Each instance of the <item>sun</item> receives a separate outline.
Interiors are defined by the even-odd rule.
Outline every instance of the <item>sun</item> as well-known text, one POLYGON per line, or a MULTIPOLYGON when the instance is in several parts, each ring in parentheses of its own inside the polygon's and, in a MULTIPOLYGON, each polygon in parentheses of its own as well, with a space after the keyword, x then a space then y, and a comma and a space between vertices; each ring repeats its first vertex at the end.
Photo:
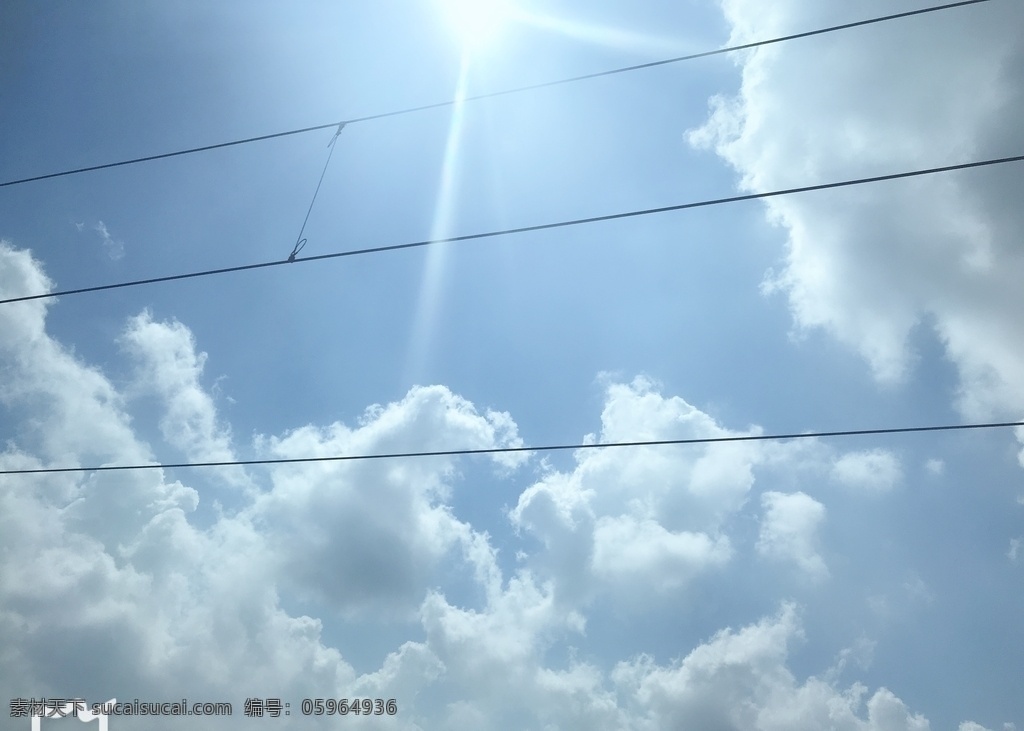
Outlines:
POLYGON ((464 48, 478 50, 495 42, 503 28, 511 18, 511 6, 507 0, 440 0, 443 12, 449 26, 464 48))

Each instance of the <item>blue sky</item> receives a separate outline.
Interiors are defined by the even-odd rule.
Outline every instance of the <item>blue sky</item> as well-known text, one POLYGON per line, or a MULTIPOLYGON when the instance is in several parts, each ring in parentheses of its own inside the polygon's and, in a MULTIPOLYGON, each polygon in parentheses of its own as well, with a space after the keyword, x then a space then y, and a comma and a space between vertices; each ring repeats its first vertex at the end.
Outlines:
MULTIPOLYGON (((784 729, 1010 731, 1024 726, 1020 694, 1024 552, 1021 433, 979 432, 297 466, 0 477, 0 683, 7 697, 230 701, 236 712, 205 727, 242 728, 245 697, 277 697, 291 703, 292 716, 262 722, 296 730, 334 727, 299 710, 302 698, 396 698, 396 716, 344 719, 356 729, 784 729)), ((159 285, 0 306, 0 465, 6 468, 287 457, 1019 420, 1024 412, 1023 258, 1018 166, 1009 166, 159 285)), ((309 256, 1021 154, 1023 10, 1011 0, 994 1, 760 49, 349 125, 342 131, 305 231, 309 256)), ((0 11, 0 156, 3 180, 376 114, 924 7, 927 3, 701 2, 513 2, 509 17, 468 48, 443 0, 387 0, 376 3, 5 3, 0 11)), ((293 246, 335 131, 325 131, 0 189, 0 297, 285 258, 293 246)), ((188 718, 116 719, 110 729, 184 729, 188 718)))

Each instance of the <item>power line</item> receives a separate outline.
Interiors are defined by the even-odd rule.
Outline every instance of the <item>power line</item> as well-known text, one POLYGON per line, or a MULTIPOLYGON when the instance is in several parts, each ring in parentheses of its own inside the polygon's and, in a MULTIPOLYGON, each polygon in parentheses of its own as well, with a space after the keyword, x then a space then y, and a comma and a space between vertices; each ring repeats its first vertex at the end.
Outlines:
POLYGON ((346 125, 342 122, 338 127, 328 146, 329 150, 322 172, 315 190, 312 197, 308 210, 292 250, 288 257, 289 262, 295 261, 296 257, 306 244, 306 240, 303 236, 305 226, 307 223, 327 170, 338 138, 346 125))
POLYGON ((1024 426, 1023 422, 999 422, 854 430, 831 431, 765 435, 750 435, 616 442, 550 445, 526 447, 502 447, 475 449, 457 449, 436 451, 266 459, 156 464, 110 465, 91 467, 64 467, 0 470, 0 475, 16 475, 93 472, 186 468, 293 464, 450 456, 482 455, 612 448, 687 445, 841 437, 1003 428, 1024 426))
POLYGON ((1024 155, 1013 156, 884 175, 765 192, 755 193, 603 215, 464 235, 338 252, 306 257, 257 263, 102 285, 0 299, 0 305, 26 301, 87 293, 271 267, 292 263, 300 263, 386 252, 554 229, 738 202, 887 181, 1001 164, 1024 161, 1024 155))
POLYGON ((570 77, 450 100, 301 128, 175 151, 12 180, 0 183, 0 187, 10 186, 186 155, 306 133, 344 125, 372 121, 453 106, 457 103, 482 100, 636 71, 781 43, 955 8, 983 3, 991 0, 962 0, 957 2, 877 17, 794 34, 655 61, 570 77))

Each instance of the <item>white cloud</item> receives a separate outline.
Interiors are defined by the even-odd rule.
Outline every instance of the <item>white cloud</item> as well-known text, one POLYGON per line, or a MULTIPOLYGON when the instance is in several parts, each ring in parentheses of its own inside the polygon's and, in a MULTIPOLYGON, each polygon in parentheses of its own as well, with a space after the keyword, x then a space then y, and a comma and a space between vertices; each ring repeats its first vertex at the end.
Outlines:
MULTIPOLYGON (((276 467, 272 472, 273 489, 257 497, 245 515, 264 531, 282 581, 305 595, 328 601, 333 608, 344 613, 415 613, 438 563, 458 546, 476 557, 475 567, 487 560, 468 525, 456 519, 445 504, 450 494, 455 457, 330 462, 276 467)), ((275 458, 287 458, 441 450, 455 444, 469 448, 488 448, 517 443, 515 426, 506 415, 479 414, 472 404, 440 386, 413 388, 401 402, 368 408, 357 428, 335 423, 323 429, 308 425, 282 436, 261 439, 262 450, 275 458)))
MULTIPOLYGON (((185 517, 196 505, 196 492, 164 479, 159 471, 128 473, 100 473, 90 476, 6 477, 0 494, 4 559, 0 566, 0 601, 4 636, 10 639, 0 669, 4 687, 38 697, 40 689, 62 692, 53 682, 66 675, 58 668, 67 667, 96 678, 149 677, 148 664, 159 663, 161 680, 170 681, 178 656, 188 665, 182 678, 200 678, 193 664, 209 669, 231 662, 229 626, 240 617, 258 615, 269 597, 264 575, 252 583, 257 595, 238 582, 261 564, 258 553, 233 541, 222 555, 217 543, 189 527, 185 517), (217 602, 216 592, 226 590, 226 603, 217 602), (202 583, 217 588, 208 593, 199 590, 202 583), (237 571, 241 557, 248 566, 237 571)), ((10 412, 28 414, 17 437, 0 456, 4 466, 72 465, 84 462, 149 460, 150 450, 133 436, 120 394, 101 373, 86 366, 46 334, 43 324, 46 306, 42 301, 7 305, 0 312, 5 325, 0 333, 3 404, 10 412)), ((0 248, 0 277, 5 295, 45 291, 49 285, 27 253, 4 247, 0 248)), ((238 649, 250 655, 236 658, 255 668, 273 659, 257 657, 258 644, 247 648, 243 637, 238 649)))
POLYGON ((667 667, 655 665, 648 657, 618 664, 613 676, 622 694, 626 695, 641 720, 634 727, 643 731, 661 729, 754 729, 760 731, 817 731, 827 728, 837 731, 927 731, 929 725, 923 716, 911 713, 902 701, 882 687, 866 700, 867 719, 859 713, 868 690, 858 683, 843 691, 813 676, 800 684, 785 665, 789 644, 804 636, 794 607, 786 604, 778 615, 736 631, 725 629, 678 662, 667 667))
POLYGON ((156 322, 148 310, 130 319, 121 338, 122 345, 137 362, 137 390, 157 394, 165 408, 160 423, 163 438, 193 461, 221 461, 234 459, 229 429, 218 424, 215 403, 200 382, 207 356, 205 352, 197 352, 191 331, 178 321, 156 322))
POLYGON ((631 516, 604 516, 595 524, 592 569, 597 577, 624 588, 632 583, 634 589, 623 593, 638 597, 645 596, 648 591, 664 592, 684 586, 700 571, 725 564, 731 556, 731 547, 727 538, 723 536, 713 539, 704 533, 682 532, 675 533, 668 531, 654 520, 638 520, 631 516))
MULTIPOLYGON (((107 256, 113 261, 117 261, 123 258, 125 254, 124 242, 116 238, 111 234, 109 229, 103 221, 98 221, 89 227, 94 232, 99 236, 101 244, 107 256)), ((83 222, 76 222, 72 222, 78 233, 83 233, 87 225, 83 222)))
MULTIPOLYGON (((5 305, 0 311, 0 344, 6 356, 10 357, 43 335, 49 299, 39 299, 5 305)), ((0 240, 0 290, 6 298, 46 293, 53 289, 53 282, 47 277, 29 251, 15 249, 6 241, 0 240)))
MULTIPOLYGON (((992 730, 974 722, 969 721, 961 723, 958 727, 958 731, 990 731, 992 730)), ((1003 724, 1003 731, 1015 731, 1016 727, 1014 723, 1007 722, 1003 724)))
POLYGON ((421 605, 420 617, 426 636, 423 642, 408 642, 387 658, 380 672, 361 677, 355 686, 360 693, 416 699, 424 728, 461 729, 467 722, 480 729, 547 728, 591 728, 612 731, 630 727, 629 719, 617 706, 614 693, 608 688, 605 675, 593 665, 573 661, 566 670, 547 667, 543 658, 556 639, 565 634, 579 636, 585 627, 581 614, 562 611, 548 586, 540 586, 527 571, 512 578, 505 589, 493 594, 483 608, 476 610, 453 606, 442 593, 432 592, 421 605))
MULTIPOLYGON (((68 466, 150 461, 152 456, 150 448, 134 436, 122 396, 99 370, 87 366, 45 332, 46 300, 8 304, 0 309, 0 402, 16 420, 19 427, 0 458, 15 463, 68 466)), ((190 510, 195 501, 195 492, 176 483, 166 484, 156 472, 98 473, 85 477, 25 478, 29 484, 46 485, 45 504, 77 522, 110 550, 146 523, 157 511, 175 508, 190 510)), ((0 244, 0 285, 5 294, 34 293, 49 290, 50 284, 30 255, 0 244)))
POLYGON ((842 731, 928 731, 928 722, 884 687, 869 696, 867 688, 857 682, 845 689, 813 676, 800 683, 787 666, 790 645, 805 638, 795 605, 787 604, 775 615, 738 630, 724 629, 677 661, 659 664, 646 654, 618 662, 607 675, 594 665, 572 660, 564 671, 546 668, 540 659, 555 633, 581 631, 577 618, 562 615, 552 597, 525 574, 509 583, 508 590, 482 613, 454 608, 439 595, 432 596, 423 606, 426 642, 408 644, 387 663, 397 675, 406 663, 415 668, 427 663, 431 698, 442 720, 432 728, 455 729, 470 721, 482 729, 531 728, 560 729, 571 728, 646 731, 669 728, 740 728, 758 731, 820 731, 823 727, 842 731))
MULTIPOLYGON (((57 697, 71 687, 95 700, 107 700, 109 688, 132 688, 136 697, 160 698, 171 688, 202 688, 206 698, 343 696, 388 674, 388 666, 360 681, 339 651, 323 643, 321 619, 285 612, 278 593, 290 585, 279 569, 293 570, 292 584, 301 584, 303 567, 323 579, 322 589, 358 604, 372 606, 376 597, 356 594, 369 586, 379 595, 409 590, 413 614, 434 581, 420 569, 437 558, 437 548, 459 548, 449 565, 465 565, 478 584, 494 595, 502 583, 488 539, 453 518, 441 499, 450 489, 452 459, 362 464, 346 469, 275 470, 271 488, 234 517, 221 516, 206 530, 189 522, 199 498, 197 491, 167 478, 161 470, 84 475, 1 476, 0 509, 0 630, 9 641, 0 659, 0 683, 13 695, 57 697), (323 566, 310 567, 309 558, 324 558, 323 566), (329 580, 354 581, 347 589, 329 580)), ((25 416, 17 436, 0 455, 0 464, 10 468, 151 460, 152 450, 133 434, 126 399, 100 371, 87 366, 45 332, 45 300, 0 307, 0 391, 6 411, 25 416)), ((321 430, 311 427, 263 440, 263 448, 278 454, 427 449, 458 443, 471 448, 517 443, 515 424, 507 414, 478 414, 470 403, 437 386, 413 391, 403 402, 370 409, 356 430, 337 424, 321 430)), ((192 456, 230 456, 227 433, 200 382, 203 360, 188 329, 175 321, 159 323, 145 313, 129 321, 122 343, 137 360, 140 385, 159 396, 168 410, 162 424, 165 439, 192 456)), ((0 245, 0 290, 5 296, 44 291, 51 286, 29 254, 0 245)), ((319 726, 300 718, 302 729, 319 726)), ((495 459, 502 470, 515 463, 495 459)))
MULTIPOLYGON (((1017 244, 1024 233, 1024 215, 1016 197, 1021 167, 1012 164, 990 169, 769 199, 766 203, 769 218, 788 236, 784 266, 766 279, 766 291, 786 294, 798 330, 823 329, 861 353, 880 380, 894 383, 906 378, 917 357, 907 345, 911 330, 923 324, 931 328, 960 374, 956 404, 965 418, 1020 417, 1024 411, 1024 318, 1024 252, 1017 244)), ((694 144, 713 148, 740 173, 743 190, 769 190, 1018 154, 1024 149, 1024 128, 1015 122, 1024 114, 1024 42, 1018 32, 1024 9, 1019 3, 989 3, 828 36, 824 39, 776 45, 739 56, 744 80, 737 97, 715 99, 708 122, 689 136, 694 144)), ((794 0, 766 4, 755 0, 722 0, 734 43, 823 25, 848 17, 844 6, 794 0)), ((891 3, 875 0, 858 4, 858 18, 897 10, 891 3)))
POLYGON ((825 518, 826 511, 823 505, 804 493, 785 494, 771 491, 762 494, 762 505, 764 512, 757 547, 758 553, 767 557, 795 563, 800 569, 814 578, 828 577, 828 570, 816 547, 818 530, 825 518))
MULTIPOLYGON (((665 591, 681 588, 703 571, 723 567, 731 554, 730 543, 722 533, 723 522, 741 508, 754 481, 753 469, 763 451, 753 444, 682 445, 678 447, 579 450, 574 471, 564 473, 552 470, 523 492, 510 515, 513 525, 538 537, 546 548, 535 564, 555 578, 559 591, 576 601, 606 590, 625 598, 639 589, 665 591)), ((649 379, 639 378, 628 384, 607 382, 601 433, 590 437, 605 442, 626 440, 704 437, 737 434, 721 427, 710 417, 678 397, 663 397, 649 379)))
MULTIPOLYGON (((0 661, 0 682, 12 695, 60 697, 73 687, 95 700, 107 700, 110 687, 136 687, 138 697, 162 697, 170 687, 203 687, 212 696, 234 696, 243 691, 236 678, 241 667, 251 688, 263 687, 265 693, 304 692, 310 682, 335 688, 352 675, 337 653, 319 643, 319 620, 285 615, 264 569, 268 562, 262 540, 245 522, 223 521, 209 531, 200 531, 187 521, 198 502, 197 492, 154 471, 49 476, 12 476, 0 478, 0 541, 4 557, 0 565, 0 630, 8 641, 0 661)), ((0 308, 0 318, 17 317, 21 325, 0 330, 0 367, 4 374, 4 407, 31 413, 17 439, 0 454, 4 466, 70 465, 97 462, 148 461, 151 449, 134 436, 122 397, 102 373, 87 366, 50 337, 41 326, 45 305, 34 302, 0 308)), ((0 274, 5 294, 44 288, 38 265, 24 253, 0 247, 0 274)))
POLYGON ((833 682, 840 678, 851 662, 861 670, 867 670, 872 664, 877 642, 870 640, 864 636, 860 636, 852 646, 844 648, 839 652, 833 665, 825 674, 825 679, 833 682))
POLYGON ((875 491, 886 491, 892 489, 902 478, 902 469, 898 457, 890 450, 874 449, 865 451, 847 453, 838 458, 832 467, 831 475, 834 480, 847 487, 875 491))
POLYGON ((1012 538, 1009 542, 1009 548, 1007 554, 1007 556, 1011 562, 1016 563, 1019 561, 1020 553, 1022 542, 1022 538, 1012 538))
MULTIPOLYGON (((118 696, 158 699, 183 695, 235 702, 235 717, 206 722, 207 729, 246 728, 240 698, 279 697, 292 702, 292 717, 273 721, 280 729, 331 729, 333 720, 301 716, 295 706, 304 697, 380 697, 400 700, 397 717, 346 718, 346 727, 386 729, 592 729, 610 731, 724 727, 764 730, 894 731, 928 726, 888 689, 838 688, 836 670, 800 681, 788 667, 789 645, 804 636, 795 606, 738 630, 724 629, 706 642, 669 648, 683 659, 660 664, 648 656, 559 660, 566 641, 587 641, 588 605, 567 601, 566 583, 582 575, 585 589, 632 589, 641 600, 681 589, 700 571, 720 569, 731 555, 726 529, 746 501, 757 465, 767 452, 749 445, 708 445, 655 451, 581 452, 569 473, 550 471, 524 492, 509 518, 543 542, 519 572, 505 578, 489 536, 456 517, 449 501, 457 475, 455 458, 329 463, 274 467, 263 492, 239 495, 244 507, 201 528, 193 518, 202 494, 158 471, 0 477, 0 635, 0 684, 11 697, 82 695, 92 702, 118 696), (367 673, 356 670, 347 652, 383 626, 378 639, 409 629, 404 639, 390 641, 367 673), (478 595, 457 603, 447 594, 443 569, 466 573, 478 595)), ((19 416, 20 431, 0 454, 2 468, 150 459, 154 450, 134 433, 127 399, 103 373, 87 365, 45 332, 46 305, 39 301, 0 307, 0 407, 19 416)), ((442 386, 415 388, 397 402, 369 407, 356 425, 309 426, 258 440, 262 453, 286 456, 498 446, 519 441, 513 418, 477 408, 442 386)), ((164 439, 195 455, 229 449, 228 434, 201 382, 203 357, 186 326, 142 315, 129 321, 122 344, 137 360, 139 380, 170 409, 165 419, 191 424, 191 432, 168 427, 164 439), (170 405, 177 397, 187 402, 179 414, 170 405)), ((644 379, 608 386, 601 439, 644 425, 653 437, 733 434, 681 399, 663 397, 644 379)), ((765 550, 814 567, 813 538, 825 510, 804 494, 766 493, 765 550)), ((4 295, 44 290, 50 286, 29 254, 0 245, 0 286, 4 295)), ((164 731, 181 727, 177 718, 118 719, 118 731, 164 731)), ((870 649, 857 643, 836 664, 870 660, 870 649)), ((493 460, 503 473, 514 464, 493 460)))
POLYGON ((99 234, 104 248, 109 258, 115 261, 123 258, 125 252, 123 242, 114 238, 110 233, 103 221, 98 221, 92 229, 99 234))
POLYGON ((932 459, 925 461, 925 468, 932 476, 941 476, 945 470, 945 463, 942 459, 932 459))
POLYGON ((918 576, 912 576, 905 581, 902 586, 908 597, 913 600, 927 604, 932 604, 935 600, 935 596, 933 592, 926 582, 918 576))

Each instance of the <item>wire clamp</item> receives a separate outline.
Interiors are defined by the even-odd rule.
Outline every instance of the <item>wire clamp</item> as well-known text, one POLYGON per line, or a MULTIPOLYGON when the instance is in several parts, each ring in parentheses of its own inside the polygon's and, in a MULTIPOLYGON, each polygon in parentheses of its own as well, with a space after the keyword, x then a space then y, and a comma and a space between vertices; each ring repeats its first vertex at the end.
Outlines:
POLYGON ((297 255, 304 247, 306 243, 307 239, 301 237, 296 243, 292 251, 288 257, 287 261, 291 263, 295 261, 297 255))
POLYGON ((328 148, 332 146, 340 135, 347 124, 347 122, 344 121, 340 122, 334 135, 328 145, 328 148))

